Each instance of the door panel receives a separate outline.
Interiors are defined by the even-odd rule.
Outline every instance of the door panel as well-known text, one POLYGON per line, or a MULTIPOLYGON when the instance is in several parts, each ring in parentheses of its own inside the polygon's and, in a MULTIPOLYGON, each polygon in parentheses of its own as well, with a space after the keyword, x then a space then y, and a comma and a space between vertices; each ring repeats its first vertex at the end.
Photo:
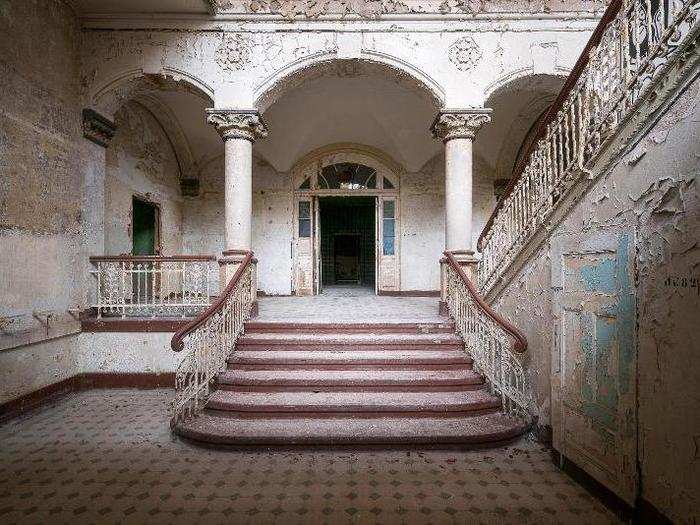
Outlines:
POLYGON ((313 199, 309 197, 295 197, 295 221, 293 246, 294 256, 293 289, 297 295, 313 295, 314 291, 314 224, 313 199))
POLYGON ((637 483, 636 460, 636 369, 634 261, 628 249, 633 246, 632 235, 626 232, 563 236, 552 240, 552 285, 554 289, 556 326, 552 381, 552 416, 555 448, 630 504, 634 502, 637 483))
POLYGON ((397 199, 393 197, 377 197, 377 244, 376 249, 377 265, 376 280, 378 292, 385 291, 400 291, 399 238, 399 212, 397 199))

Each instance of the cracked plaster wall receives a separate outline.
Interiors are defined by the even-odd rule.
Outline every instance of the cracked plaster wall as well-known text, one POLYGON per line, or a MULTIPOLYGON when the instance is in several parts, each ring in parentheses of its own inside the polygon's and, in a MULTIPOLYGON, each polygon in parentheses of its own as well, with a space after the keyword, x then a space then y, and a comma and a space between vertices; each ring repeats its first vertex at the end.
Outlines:
POLYGON ((526 264, 495 302, 497 309, 525 331, 528 337, 530 360, 528 368, 534 391, 541 425, 557 424, 551 420, 550 364, 552 359, 552 332, 555 295, 551 287, 551 245, 559 237, 632 231, 635 237, 637 390, 639 467, 641 496, 676 523, 694 523, 699 519, 700 420, 697 416, 697 407, 700 402, 698 316, 700 309, 700 193, 698 178, 700 171, 700 80, 696 79, 629 154, 623 157, 610 173, 598 181, 555 230, 550 239, 526 264))
POLYGON ((80 307, 82 299, 81 204, 84 143, 81 131, 81 106, 79 98, 79 28, 73 12, 63 1, 29 0, 22 2, 0 2, 0 385, 0 403, 73 375, 76 369, 75 353, 79 324, 70 311, 80 307))
POLYGON ((105 252, 109 255, 128 254, 132 252, 132 197, 137 196, 158 205, 160 212, 160 252, 165 255, 182 254, 182 200, 179 182, 180 174, 176 156, 164 130, 152 114, 144 107, 137 103, 129 102, 116 113, 115 120, 117 131, 106 151, 107 172, 105 182, 105 252))

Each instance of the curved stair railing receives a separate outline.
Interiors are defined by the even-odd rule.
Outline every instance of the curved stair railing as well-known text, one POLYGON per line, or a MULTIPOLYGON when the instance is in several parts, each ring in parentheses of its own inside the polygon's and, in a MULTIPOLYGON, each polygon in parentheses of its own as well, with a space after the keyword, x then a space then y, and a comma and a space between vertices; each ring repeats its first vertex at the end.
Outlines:
POLYGON ((530 415, 531 402, 530 392, 526 378, 523 362, 527 348, 527 341, 524 335, 514 326, 494 311, 483 299, 472 282, 451 252, 443 252, 446 258, 445 299, 450 314, 454 318, 457 330, 465 342, 468 353, 473 360, 474 369, 486 377, 491 392, 501 397, 503 409, 506 413, 526 417, 530 415))
POLYGON ((487 293, 496 285, 537 232, 550 227, 549 222, 567 194, 582 181, 591 180, 591 171, 602 154, 646 100, 657 97, 656 89, 675 64, 682 64, 697 51, 697 40, 700 35, 700 2, 696 0, 612 0, 559 95, 540 124, 533 141, 515 170, 512 178, 481 234, 477 245, 482 254, 478 270, 479 289, 487 293))
POLYGON ((190 417, 196 416, 205 405, 210 395, 211 387, 220 372, 226 369, 226 362, 238 337, 243 331, 245 321, 249 319, 253 305, 255 293, 254 261, 252 252, 245 252, 245 255, 232 278, 218 299, 205 311, 173 336, 170 347, 176 352, 185 351, 185 356, 176 370, 176 395, 173 405, 173 424, 190 417))

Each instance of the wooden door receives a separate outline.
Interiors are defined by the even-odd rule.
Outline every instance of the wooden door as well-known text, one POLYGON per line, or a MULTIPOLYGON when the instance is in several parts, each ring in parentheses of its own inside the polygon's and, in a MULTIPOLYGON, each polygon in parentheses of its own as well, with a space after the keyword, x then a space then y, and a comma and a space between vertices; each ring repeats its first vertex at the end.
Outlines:
POLYGON ((637 447, 636 420, 636 327, 633 237, 629 232, 607 232, 603 234, 578 234, 555 238, 552 242, 552 285, 555 295, 555 342, 552 363, 552 418, 555 449, 613 491, 629 504, 633 504, 637 493, 636 451, 637 447))
POLYGON ((400 290, 399 242, 399 211, 396 197, 378 197, 376 215, 377 240, 376 251, 377 268, 376 275, 376 285, 377 293, 395 291, 400 290))
POLYGON ((314 221, 314 202, 312 197, 298 196, 295 201, 294 221, 295 219, 293 246, 294 269, 293 276, 293 288, 296 295, 313 295, 314 291, 314 221))

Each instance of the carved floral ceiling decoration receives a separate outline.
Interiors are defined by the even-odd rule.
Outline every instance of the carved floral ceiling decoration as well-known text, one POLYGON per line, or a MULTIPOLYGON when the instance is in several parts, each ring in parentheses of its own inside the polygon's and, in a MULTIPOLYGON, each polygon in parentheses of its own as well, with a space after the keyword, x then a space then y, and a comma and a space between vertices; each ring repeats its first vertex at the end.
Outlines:
POLYGON ((457 40, 449 49, 449 57, 451 62, 461 71, 466 71, 473 68, 481 60, 483 53, 475 41, 471 36, 466 36, 457 40))
POLYGON ((210 0, 215 11, 222 12, 233 10, 242 7, 245 12, 254 13, 269 13, 281 15, 287 18, 295 18, 299 17, 312 18, 330 14, 339 15, 356 15, 366 18, 375 18, 384 14, 421 13, 438 12, 447 13, 455 11, 468 12, 477 12, 482 11, 486 0, 239 0, 210 0))

